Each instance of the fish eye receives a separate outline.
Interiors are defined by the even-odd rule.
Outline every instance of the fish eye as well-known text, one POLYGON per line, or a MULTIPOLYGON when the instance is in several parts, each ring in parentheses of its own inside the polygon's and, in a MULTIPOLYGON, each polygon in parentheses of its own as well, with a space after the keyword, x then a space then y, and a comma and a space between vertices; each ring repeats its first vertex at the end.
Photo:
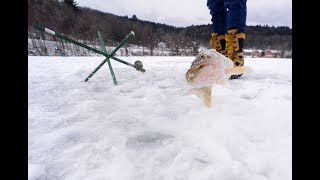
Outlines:
POLYGON ((212 56, 204 54, 200 54, 196 56, 199 58, 204 59, 212 58, 210 57, 212 56))

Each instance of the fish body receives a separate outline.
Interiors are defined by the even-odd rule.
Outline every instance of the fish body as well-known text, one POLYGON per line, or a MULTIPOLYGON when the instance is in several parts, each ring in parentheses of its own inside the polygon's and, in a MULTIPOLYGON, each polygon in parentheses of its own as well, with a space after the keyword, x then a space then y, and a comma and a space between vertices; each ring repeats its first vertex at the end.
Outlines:
POLYGON ((226 84, 231 75, 243 74, 251 71, 251 69, 245 66, 239 67, 233 67, 233 63, 232 60, 219 53, 213 49, 209 49, 201 52, 197 55, 195 60, 192 63, 186 74, 186 80, 189 85, 193 88, 191 91, 203 100, 206 106, 211 106, 211 100, 212 86, 216 84, 222 85, 226 84))

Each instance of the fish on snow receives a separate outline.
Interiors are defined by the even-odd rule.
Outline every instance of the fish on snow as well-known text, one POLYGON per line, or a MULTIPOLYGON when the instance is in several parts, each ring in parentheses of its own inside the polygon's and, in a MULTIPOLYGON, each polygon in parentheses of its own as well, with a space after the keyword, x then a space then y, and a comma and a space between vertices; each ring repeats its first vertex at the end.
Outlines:
POLYGON ((232 60, 226 57, 213 49, 209 49, 200 52, 196 57, 196 58, 192 63, 186 74, 186 80, 188 84, 192 87, 191 92, 203 100, 203 101, 207 107, 211 107, 211 102, 212 86, 216 84, 225 85, 230 77, 229 76, 242 74, 252 72, 252 69, 246 66, 234 67, 232 60))

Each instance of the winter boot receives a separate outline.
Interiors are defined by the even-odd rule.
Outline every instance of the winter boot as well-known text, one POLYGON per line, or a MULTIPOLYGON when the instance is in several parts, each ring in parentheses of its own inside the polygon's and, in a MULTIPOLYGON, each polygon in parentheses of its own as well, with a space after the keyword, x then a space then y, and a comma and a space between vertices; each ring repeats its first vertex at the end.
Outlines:
POLYGON ((214 49, 218 52, 224 55, 226 55, 226 42, 224 33, 223 35, 217 35, 219 34, 214 32, 211 34, 210 47, 210 48, 214 49))
MULTIPOLYGON (((233 61, 234 67, 239 67, 244 65, 243 47, 245 38, 245 34, 242 32, 238 32, 238 30, 236 29, 231 29, 230 31, 229 29, 226 35, 226 56, 233 61)), ((236 79, 243 75, 241 74, 239 75, 233 75, 229 78, 232 79, 236 79)))

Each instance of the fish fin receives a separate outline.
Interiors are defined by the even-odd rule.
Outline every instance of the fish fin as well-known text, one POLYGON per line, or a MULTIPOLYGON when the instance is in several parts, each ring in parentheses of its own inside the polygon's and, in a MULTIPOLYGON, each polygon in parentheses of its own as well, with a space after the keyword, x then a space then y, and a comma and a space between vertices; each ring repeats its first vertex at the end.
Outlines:
POLYGON ((199 88, 194 88, 190 91, 202 100, 207 107, 211 107, 211 98, 212 90, 212 86, 208 86, 199 88))
POLYGON ((247 66, 240 66, 242 67, 237 67, 229 68, 226 70, 229 76, 230 75, 236 75, 246 73, 250 73, 254 71, 249 67, 247 66))

